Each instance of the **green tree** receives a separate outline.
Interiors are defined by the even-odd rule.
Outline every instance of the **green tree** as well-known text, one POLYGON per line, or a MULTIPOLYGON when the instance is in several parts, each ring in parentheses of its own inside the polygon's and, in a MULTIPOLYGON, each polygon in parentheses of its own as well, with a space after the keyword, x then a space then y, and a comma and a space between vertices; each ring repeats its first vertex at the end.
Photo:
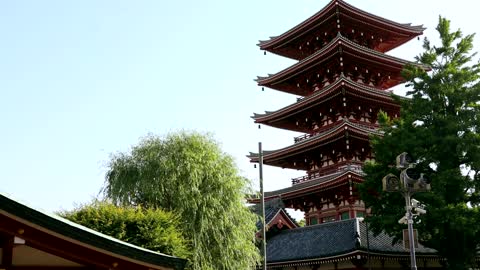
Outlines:
POLYGON ((123 241, 155 251, 183 258, 188 258, 190 254, 188 242, 181 231, 179 219, 175 214, 158 209, 145 209, 138 207, 118 207, 110 203, 98 201, 94 201, 92 204, 82 206, 74 210, 60 213, 61 216, 76 223, 123 241))
POLYGON ((372 143, 376 161, 365 166, 366 180, 360 189, 364 200, 371 209, 374 216, 369 219, 375 231, 384 230, 398 237, 404 227, 396 222, 405 214, 404 198, 398 193, 384 193, 381 189, 381 179, 388 173, 399 174, 392 166, 395 161, 395 156, 403 152, 409 152, 418 163, 417 167, 424 171, 432 180, 430 193, 415 193, 414 197, 426 204, 428 213, 418 218, 415 227, 419 229, 421 242, 427 246, 436 249, 447 261, 448 269, 466 269, 470 267, 479 250, 480 238, 480 215, 478 206, 480 202, 480 122, 479 106, 480 102, 479 65, 472 62, 473 35, 463 36, 460 30, 450 32, 450 21, 440 17, 437 29, 442 43, 438 46, 433 46, 427 38, 424 42, 424 52, 416 58, 419 64, 431 67, 431 71, 427 71, 417 66, 408 66, 403 72, 410 88, 406 95, 411 98, 402 102, 401 119, 389 120, 385 114, 381 114, 380 121, 384 133, 383 138, 374 138, 372 143))
POLYGON ((118 205, 141 205, 147 207, 156 207, 177 213, 181 218, 183 229, 191 242, 193 253, 191 257, 192 269, 246 269, 255 267, 259 257, 254 238, 256 230, 256 217, 245 205, 244 199, 249 181, 240 176, 232 158, 221 151, 220 147, 210 136, 192 132, 178 132, 162 137, 151 135, 143 139, 127 153, 120 153, 113 156, 109 164, 104 191, 105 196, 118 205))
POLYGON ((301 227, 305 227, 306 223, 305 219, 301 219, 298 221, 298 225, 301 227))

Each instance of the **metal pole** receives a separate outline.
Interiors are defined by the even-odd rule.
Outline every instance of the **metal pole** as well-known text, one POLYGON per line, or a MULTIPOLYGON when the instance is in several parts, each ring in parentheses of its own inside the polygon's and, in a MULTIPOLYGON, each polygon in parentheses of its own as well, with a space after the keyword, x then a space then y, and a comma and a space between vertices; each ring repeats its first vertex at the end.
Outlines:
POLYGON ((367 241, 367 250, 368 266, 368 270, 371 270, 371 266, 370 251, 369 234, 369 228, 368 223, 365 218, 366 231, 367 241))
POLYGON ((267 264, 266 243, 266 234, 265 213, 265 202, 264 198, 263 181, 263 159, 262 144, 260 141, 258 145, 259 147, 259 173, 260 189, 261 197, 262 219, 262 249, 263 261, 262 265, 263 265, 262 269, 265 270, 267 269, 267 264))
POLYGON ((407 218, 408 227, 409 243, 410 251, 411 265, 411 269, 413 270, 417 270, 415 254, 415 245, 414 241, 413 224, 413 216, 411 211, 412 209, 410 196, 410 192, 407 186, 407 190, 404 195, 406 203, 406 208, 407 214, 406 212, 407 218))

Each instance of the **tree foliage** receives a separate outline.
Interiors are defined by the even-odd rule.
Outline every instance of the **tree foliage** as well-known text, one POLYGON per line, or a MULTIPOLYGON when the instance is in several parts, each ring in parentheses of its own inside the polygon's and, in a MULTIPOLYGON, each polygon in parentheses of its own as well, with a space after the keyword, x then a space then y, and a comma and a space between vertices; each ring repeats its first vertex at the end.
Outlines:
POLYGON ((232 158, 221 151, 220 147, 210 136, 192 132, 178 132, 162 137, 151 135, 143 139, 127 153, 118 153, 111 158, 103 193, 117 205, 141 205, 145 207, 156 207, 177 213, 182 218, 182 226, 192 245, 191 265, 193 269, 246 269, 255 267, 259 257, 254 241, 256 217, 244 204, 244 196, 249 182, 240 176, 232 158))
POLYGON ((305 227, 306 223, 305 219, 301 219, 298 221, 298 225, 301 227, 305 227))
POLYGON ((380 123, 384 133, 383 138, 374 138, 372 143, 376 161, 365 166, 366 180, 361 189, 363 198, 374 216, 369 219, 375 231, 384 230, 398 237, 405 225, 400 225, 396 222, 405 214, 404 199, 400 193, 384 193, 381 189, 381 179, 388 173, 400 173, 392 168, 396 155, 405 152, 410 153, 418 163, 417 167, 422 169, 432 180, 430 193, 419 193, 413 196, 426 204, 427 214, 418 218, 415 226, 420 232, 421 240, 426 246, 436 249, 447 261, 449 269, 468 269, 479 250, 480 238, 480 215, 478 207, 480 203, 480 116, 479 112, 480 92, 479 78, 480 70, 479 64, 472 64, 473 35, 463 36, 460 30, 450 32, 450 21, 440 17, 437 28, 441 43, 436 47, 426 38, 424 42, 424 52, 416 58, 419 64, 430 67, 432 71, 426 71, 418 66, 408 66, 404 71, 404 75, 410 88, 406 95, 411 98, 402 102, 401 119, 389 120, 385 114, 380 115, 380 123))
POLYGON ((95 201, 91 204, 83 206, 71 211, 60 213, 61 216, 89 228, 123 241, 151 250, 183 258, 188 258, 190 254, 188 242, 181 231, 179 219, 175 214, 158 209, 145 209, 138 207, 118 207, 110 203, 98 201, 95 201))

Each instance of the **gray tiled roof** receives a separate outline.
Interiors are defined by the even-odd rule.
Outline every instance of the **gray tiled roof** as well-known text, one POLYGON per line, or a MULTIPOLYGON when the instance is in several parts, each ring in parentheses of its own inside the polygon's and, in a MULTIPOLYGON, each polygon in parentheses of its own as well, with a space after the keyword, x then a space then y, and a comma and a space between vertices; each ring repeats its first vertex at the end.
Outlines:
MULTIPOLYGON (((370 230, 368 233, 368 242, 367 239, 367 226, 365 222, 360 222, 361 238, 361 245, 362 249, 367 250, 367 243, 369 243, 369 250, 374 252, 387 253, 404 253, 408 252, 403 248, 402 242, 399 242, 392 245, 393 238, 389 236, 384 233, 380 233, 380 234, 376 236, 370 230)), ((432 254, 437 252, 433 249, 425 247, 419 243, 419 247, 415 249, 417 254, 432 254)))
MULTIPOLYGON (((267 259, 269 263, 295 261, 309 259, 320 259, 333 256, 338 256, 355 251, 367 251, 367 246, 366 225, 362 222, 358 222, 358 219, 345 220, 304 227, 283 231, 273 236, 267 240, 267 259)), ((376 236, 369 232, 369 243, 368 247, 370 251, 383 254, 409 254, 400 243, 392 245, 392 237, 382 233, 376 236)), ((435 254, 435 250, 420 246, 416 251, 420 254, 435 254)))
POLYGON ((337 255, 355 250, 356 246, 355 238, 356 232, 354 224, 355 219, 321 224, 317 225, 304 227, 283 231, 267 240, 267 259, 269 263, 274 262, 291 261, 305 259, 311 259, 337 255))

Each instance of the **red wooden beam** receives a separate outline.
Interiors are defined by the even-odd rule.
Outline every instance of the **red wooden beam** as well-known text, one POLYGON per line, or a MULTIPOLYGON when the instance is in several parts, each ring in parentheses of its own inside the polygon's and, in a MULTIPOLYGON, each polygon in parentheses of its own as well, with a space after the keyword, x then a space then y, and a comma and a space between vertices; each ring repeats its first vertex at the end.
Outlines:
POLYGON ((8 266, 0 264, 0 268, 2 269, 13 270, 95 270, 95 268, 93 267, 84 267, 64 266, 8 266))
MULTIPOLYGON (((109 252, 102 251, 96 248, 80 243, 74 240, 73 241, 66 237, 56 235, 40 229, 35 226, 28 225, 2 215, 0 215, 0 231, 10 235, 17 235, 26 241, 26 245, 83 265, 92 266, 96 269, 114 269, 121 270, 126 269, 130 270, 137 269, 143 270, 154 269, 165 269, 162 267, 150 265, 144 265, 133 262, 122 256, 115 256, 109 252)), ((11 270, 10 266, 7 270, 11 270)))
POLYGON ((1 268, 4 268, 11 269, 11 268, 13 257, 14 237, 12 236, 7 236, 7 238, 5 238, 3 243, 2 246, 2 260, 1 262, 2 266, 6 266, 1 268))

